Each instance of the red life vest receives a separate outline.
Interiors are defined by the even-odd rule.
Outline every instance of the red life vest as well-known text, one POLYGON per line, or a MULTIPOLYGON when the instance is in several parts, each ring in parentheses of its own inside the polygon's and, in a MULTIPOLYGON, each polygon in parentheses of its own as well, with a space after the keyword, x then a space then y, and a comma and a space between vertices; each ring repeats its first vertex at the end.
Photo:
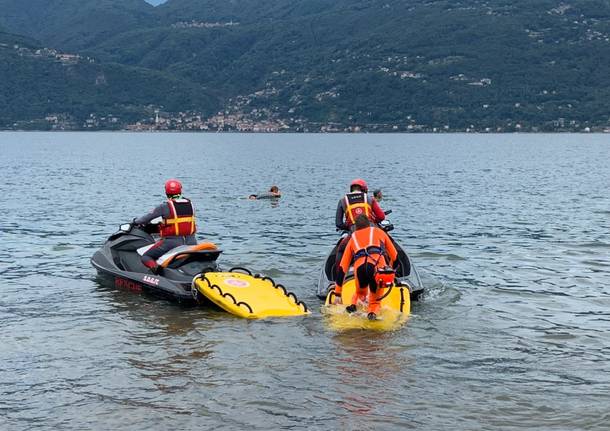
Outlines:
POLYGON ((194 209, 190 200, 182 198, 180 199, 170 199, 167 201, 170 212, 169 218, 163 220, 163 222, 160 228, 160 237, 175 236, 184 236, 193 235, 196 231, 195 219, 194 214, 194 209))
POLYGON ((364 214, 370 221, 372 218, 372 208, 367 194, 363 192, 353 192, 345 195, 343 203, 346 221, 346 224, 350 227, 355 224, 355 220, 359 215, 364 214))

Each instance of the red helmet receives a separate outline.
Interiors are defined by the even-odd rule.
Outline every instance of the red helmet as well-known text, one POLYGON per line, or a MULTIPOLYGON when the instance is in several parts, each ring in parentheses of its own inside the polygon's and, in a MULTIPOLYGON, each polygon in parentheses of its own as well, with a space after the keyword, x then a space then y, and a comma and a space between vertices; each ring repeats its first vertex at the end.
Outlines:
POLYGON ((176 179, 171 179, 165 182, 165 191, 168 196, 179 195, 182 193, 182 185, 180 181, 176 179))
POLYGON ((359 186, 363 192, 367 193, 368 191, 368 186, 366 182, 362 179, 358 178, 353 180, 350 185, 350 189, 354 186, 359 186))

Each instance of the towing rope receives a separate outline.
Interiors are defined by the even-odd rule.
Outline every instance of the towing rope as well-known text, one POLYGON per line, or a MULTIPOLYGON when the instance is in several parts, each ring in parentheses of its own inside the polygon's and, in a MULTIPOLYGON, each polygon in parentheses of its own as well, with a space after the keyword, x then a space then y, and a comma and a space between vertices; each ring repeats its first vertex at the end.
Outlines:
POLYGON ((379 298, 378 297, 378 301, 380 301, 387 297, 390 293, 394 287, 395 285, 396 284, 391 284, 393 285, 389 287, 386 293, 384 293, 384 295, 379 298))

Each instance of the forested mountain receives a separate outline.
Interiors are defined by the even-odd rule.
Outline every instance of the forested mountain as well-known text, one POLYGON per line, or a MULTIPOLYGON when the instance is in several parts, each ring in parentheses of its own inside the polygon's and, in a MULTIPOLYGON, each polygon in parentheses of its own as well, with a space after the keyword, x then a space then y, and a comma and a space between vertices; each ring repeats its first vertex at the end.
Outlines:
POLYGON ((155 21, 154 8, 143 0, 0 0, 0 25, 10 32, 23 34, 41 41, 46 45, 72 51, 80 49, 102 41, 118 33, 148 25, 155 21))
POLYGON ((65 54, 55 50, 41 47, 32 39, 0 32, 0 126, 15 128, 43 129, 52 128, 105 128, 116 129, 124 127, 126 122, 135 122, 147 116, 154 118, 156 107, 162 106, 173 111, 198 108, 209 114, 217 107, 217 99, 210 97, 199 85, 189 84, 157 71, 111 63, 105 64, 84 56, 65 54))
MULTIPOLYGON (((242 23, 258 23, 283 21, 317 14, 332 14, 337 11, 344 13, 363 8, 368 9, 371 2, 376 0, 294 0, 230 0, 226 1, 210 0, 172 0, 157 8, 158 16, 170 23, 177 20, 194 20, 214 22, 214 21, 227 22, 231 20, 242 23)), ((414 3, 408 1, 402 3, 414 3)))
MULTIPOLYGON (((17 0, 0 0, 0 10, 11 11, 0 15, 0 25, 39 40, 42 45, 80 53, 101 63, 127 66, 140 73, 146 70, 172 81, 187 94, 193 89, 216 96, 225 116, 253 123, 264 120, 294 130, 569 130, 610 128, 610 2, 603 0, 173 0, 154 8, 142 0, 30 0, 29 4, 40 3, 35 13, 17 0), (49 20, 43 17, 52 9, 49 20)), ((175 104, 159 103, 159 107, 170 112, 189 110, 205 113, 217 107, 212 99, 198 96, 176 111, 175 104), (196 100, 205 100, 206 105, 197 105, 196 100)), ((163 99, 170 91, 156 82, 154 91, 163 99)))

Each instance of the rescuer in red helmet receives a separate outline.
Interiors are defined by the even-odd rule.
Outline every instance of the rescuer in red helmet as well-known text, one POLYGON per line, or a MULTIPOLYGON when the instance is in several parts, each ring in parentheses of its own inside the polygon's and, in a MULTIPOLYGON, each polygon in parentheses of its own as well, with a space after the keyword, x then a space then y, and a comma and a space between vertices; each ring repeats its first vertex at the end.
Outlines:
MULTIPOLYGON (((336 212, 336 225, 337 229, 352 232, 354 228, 356 218, 360 215, 364 215, 373 224, 381 222, 385 219, 385 214, 375 199, 368 196, 368 184, 362 179, 354 179, 350 185, 350 191, 339 201, 336 212)), ((335 263, 337 269, 340 262, 344 251, 350 236, 348 235, 342 241, 337 248, 335 263)))
POLYGON ((151 248, 146 251, 142 257, 142 261, 144 265, 151 269, 151 272, 157 273, 159 269, 157 263, 157 259, 170 250, 181 245, 196 245, 197 241, 195 235, 196 231, 195 214, 194 208, 190 200, 182 197, 182 185, 180 181, 176 179, 170 179, 165 184, 165 192, 167 197, 167 201, 161 204, 144 216, 134 219, 134 224, 144 225, 159 217, 163 220, 159 228, 159 232, 161 239, 154 244, 151 248))
POLYGON ((336 227, 341 230, 352 230, 356 217, 363 214, 373 223, 379 223, 385 219, 385 214, 375 199, 368 196, 368 187, 366 182, 362 179, 354 179, 350 185, 350 192, 345 195, 338 203, 336 214, 336 227))

